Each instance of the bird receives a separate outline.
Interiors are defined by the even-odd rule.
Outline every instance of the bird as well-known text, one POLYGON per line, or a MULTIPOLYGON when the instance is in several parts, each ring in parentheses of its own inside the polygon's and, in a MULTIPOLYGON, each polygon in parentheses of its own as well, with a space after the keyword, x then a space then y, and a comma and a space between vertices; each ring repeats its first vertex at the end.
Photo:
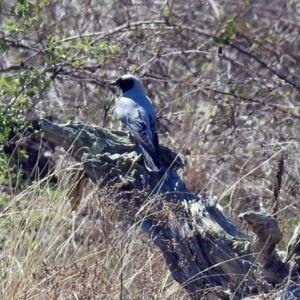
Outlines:
POLYGON ((145 95, 142 83, 136 76, 129 74, 120 76, 117 80, 110 83, 110 85, 119 87, 122 92, 121 96, 117 99, 115 109, 117 117, 126 127, 135 138, 141 150, 146 168, 149 172, 159 172, 161 167, 159 156, 159 141, 157 131, 157 120, 155 111, 151 101, 148 96, 145 95))

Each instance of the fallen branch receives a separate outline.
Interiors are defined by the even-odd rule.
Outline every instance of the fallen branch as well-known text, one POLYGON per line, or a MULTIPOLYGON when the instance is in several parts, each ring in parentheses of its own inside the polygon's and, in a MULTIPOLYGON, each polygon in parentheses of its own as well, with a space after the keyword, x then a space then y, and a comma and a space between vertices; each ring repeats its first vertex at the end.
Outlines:
MULTIPOLYGON (((171 150, 166 147, 161 146, 161 155, 162 173, 149 173, 144 166, 138 147, 128 134, 82 123, 70 123, 63 125, 56 125, 42 118, 40 124, 44 132, 44 138, 55 144, 64 148, 78 161, 82 162, 85 174, 96 184, 100 190, 104 187, 113 187, 111 199, 120 206, 134 222, 138 222, 143 230, 147 232, 157 247, 162 251, 167 265, 174 279, 182 285, 194 299, 240 299, 261 293, 269 293, 274 289, 276 284, 281 283, 287 275, 294 276, 299 272, 299 266, 292 258, 296 256, 299 247, 290 247, 284 263, 277 253, 276 246, 283 237, 275 218, 265 214, 253 212, 248 212, 240 215, 252 228, 255 234, 254 238, 240 232, 224 215, 216 206, 216 200, 205 196, 198 196, 190 192, 176 172, 177 169, 183 166, 179 157, 171 150)), ((289 291, 296 290, 294 286, 286 289, 285 294, 289 296, 289 291)), ((298 244, 298 234, 294 239, 293 244, 298 244)))

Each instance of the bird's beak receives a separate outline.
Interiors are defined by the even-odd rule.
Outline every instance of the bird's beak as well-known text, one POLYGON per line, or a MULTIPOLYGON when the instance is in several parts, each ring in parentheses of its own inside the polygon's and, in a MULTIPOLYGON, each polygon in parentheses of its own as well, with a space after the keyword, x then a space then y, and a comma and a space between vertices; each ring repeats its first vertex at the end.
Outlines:
POLYGON ((118 86, 118 85, 116 81, 113 81, 109 83, 111 84, 109 85, 114 86, 118 86))

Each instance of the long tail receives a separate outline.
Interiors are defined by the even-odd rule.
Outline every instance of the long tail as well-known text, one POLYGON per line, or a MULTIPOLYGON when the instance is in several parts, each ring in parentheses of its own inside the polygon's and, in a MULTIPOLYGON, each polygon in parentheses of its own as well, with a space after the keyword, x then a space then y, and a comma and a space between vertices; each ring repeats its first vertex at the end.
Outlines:
POLYGON ((144 162, 146 167, 148 171, 153 172, 159 172, 161 167, 160 164, 159 155, 159 151, 153 152, 148 148, 140 144, 139 144, 142 151, 144 162))

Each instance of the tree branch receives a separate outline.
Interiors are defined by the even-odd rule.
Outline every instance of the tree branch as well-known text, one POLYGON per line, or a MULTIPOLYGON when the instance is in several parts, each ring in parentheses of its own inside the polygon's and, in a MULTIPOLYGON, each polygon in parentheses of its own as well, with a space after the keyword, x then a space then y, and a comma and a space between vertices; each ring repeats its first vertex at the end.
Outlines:
MULTIPOLYGON (((88 177, 97 184, 99 189, 110 187, 111 199, 126 212, 128 219, 138 223, 141 228, 148 233, 152 240, 163 254, 167 265, 174 279, 180 283, 191 295, 195 299, 203 299, 204 295, 209 299, 238 299, 255 294, 259 291, 268 292, 274 287, 275 283, 281 282, 288 272, 288 264, 282 262, 275 249, 282 236, 276 220, 269 215, 250 212, 239 216, 251 225, 256 235, 255 239, 240 232, 224 215, 216 206, 216 200, 205 196, 198 196, 190 192, 176 172, 177 168, 182 167, 181 161, 172 150, 161 146, 162 155, 160 156, 163 173, 149 173, 143 165, 141 155, 137 156, 139 149, 133 140, 125 133, 83 123, 70 123, 63 125, 56 125, 42 118, 40 124, 44 132, 44 137, 51 142, 63 147, 74 157, 83 163, 83 168, 88 177), (260 279, 260 274, 264 274, 264 281, 260 279)), ((297 267, 294 272, 299 272, 297 267)))

